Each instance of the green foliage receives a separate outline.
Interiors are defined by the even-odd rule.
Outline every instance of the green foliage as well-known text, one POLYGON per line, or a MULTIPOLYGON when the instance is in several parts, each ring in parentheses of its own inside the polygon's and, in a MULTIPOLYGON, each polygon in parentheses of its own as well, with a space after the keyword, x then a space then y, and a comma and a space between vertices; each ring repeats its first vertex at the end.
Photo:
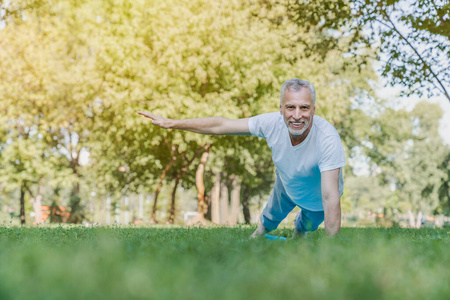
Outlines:
POLYGON ((331 52, 337 52, 341 55, 351 59, 344 62, 343 68, 357 66, 359 70, 365 69, 370 60, 370 52, 361 51, 363 45, 370 49, 371 47, 363 37, 362 29, 354 24, 355 19, 352 13, 352 1, 338 0, 325 0, 321 1, 279 1, 286 4, 288 8, 287 13, 288 18, 299 25, 303 32, 297 36, 296 42, 300 43, 305 46, 305 50, 301 55, 322 63, 331 52))
POLYGON ((438 122, 442 115, 442 109, 436 104, 432 104, 422 101, 416 105, 412 112, 388 110, 383 114, 381 114, 372 126, 372 131, 370 139, 371 143, 366 144, 367 152, 373 163, 372 167, 382 184, 395 189, 399 201, 390 201, 393 206, 403 211, 409 210, 420 211, 429 214, 439 206, 439 196, 438 191, 441 186, 444 174, 439 167, 442 163, 448 150, 444 144, 438 132, 438 122))
MULTIPOLYGON (((445 298, 450 292, 448 284, 450 256, 448 249, 450 238, 448 230, 366 229, 344 229, 336 238, 326 238, 323 229, 313 233, 305 240, 271 242, 267 240, 240 241, 249 236, 254 228, 249 227, 227 228, 152 228, 86 228, 80 227, 30 228, 0 227, 0 292, 3 299, 78 299, 82 298, 115 299, 212 299, 295 299, 299 297, 310 299, 404 299, 445 298)), ((290 236, 292 229, 280 229, 274 234, 290 236)))
POLYGON ((375 212, 379 209, 384 207, 390 191, 388 186, 380 184, 377 178, 373 176, 363 176, 353 177, 355 176, 346 178, 345 185, 346 187, 345 192, 347 193, 347 197, 351 200, 352 204, 352 212, 362 218, 367 211, 375 212))
MULTIPOLYGON (((315 1, 209 1, 202 0, 136 1, 118 0, 108 1, 45 1, 19 0, 1 2, 0 60, 0 187, 4 194, 12 195, 24 183, 33 192, 43 182, 47 189, 48 203, 52 202, 52 190, 62 187, 67 204, 80 208, 92 189, 100 199, 108 194, 115 200, 132 193, 154 193, 162 171, 171 161, 176 160, 166 177, 167 186, 183 172, 182 187, 193 188, 199 154, 208 144, 212 146, 204 183, 209 190, 215 173, 221 172, 224 178, 238 176, 242 183, 242 193, 245 198, 267 194, 273 180, 273 167, 269 150, 264 142, 253 137, 216 137, 156 128, 135 112, 145 109, 171 118, 187 118, 219 115, 230 118, 242 118, 278 110, 278 92, 283 80, 294 77, 306 78, 315 85, 317 92, 317 114, 327 119, 338 129, 347 152, 352 155, 356 148, 365 147, 372 163, 383 168, 383 183, 395 182, 403 190, 401 198, 410 199, 419 195, 427 201, 411 200, 417 208, 421 202, 431 210, 436 208, 437 186, 441 173, 435 172, 439 159, 428 161, 411 159, 442 145, 425 135, 436 135, 437 124, 429 121, 440 116, 434 108, 425 114, 418 109, 412 113, 387 109, 374 120, 364 113, 359 104, 374 94, 368 82, 377 80, 367 60, 373 51, 360 46, 368 41, 361 37, 361 28, 353 25, 351 3, 339 0, 315 1), (430 176, 424 179, 408 174, 419 169, 430 176), (85 165, 80 157, 89 153, 89 162, 85 165), (411 116, 420 123, 411 123, 411 116)), ((432 36, 445 34, 446 22, 437 23, 446 7, 428 8, 427 1, 418 1, 426 20, 413 14, 402 19, 419 33, 429 31, 432 36)), ((396 9, 397 1, 381 2, 380 7, 364 3, 357 12, 367 11, 360 20, 365 24, 384 9, 396 9)), ((417 78, 408 73, 406 77, 417 82, 417 78)), ((395 40, 386 41, 386 50, 395 40)), ((80 220, 83 214, 74 211, 80 220)), ((437 45, 436 51, 446 52, 437 45)))
POLYGON ((439 168, 443 173, 443 176, 441 180, 441 184, 438 191, 439 195, 440 205, 439 212, 443 212, 447 215, 450 215, 450 150, 442 162, 439 168))
MULTIPOLYGON (((1 74, 2 104, 6 115, 8 140, 3 146, 6 150, 25 154, 12 160, 2 162, 7 168, 25 166, 17 169, 17 173, 28 178, 16 181, 16 187, 26 181, 41 185, 41 179, 51 183, 53 187, 64 182, 71 181, 73 192, 78 193, 82 174, 80 158, 83 151, 88 151, 87 139, 89 134, 93 129, 93 115, 90 105, 97 94, 100 83, 93 69, 93 56, 90 51, 86 36, 92 28, 69 9, 65 9, 70 2, 47 5, 19 1, 12 3, 7 7, 23 9, 19 17, 11 13, 7 20, 7 26, 1 30, 1 68, 8 71, 1 74), (27 161, 31 161, 33 166, 27 166, 27 161)), ((14 181, 6 179, 10 183, 14 181)))
POLYGON ((355 16, 361 26, 370 28, 371 33, 368 37, 368 44, 379 45, 380 52, 382 76, 387 77, 390 85, 400 84, 406 87, 404 94, 409 95, 413 94, 444 95, 450 102, 450 96, 448 88, 450 81, 450 41, 449 37, 450 27, 448 16, 450 12, 450 4, 446 1, 424 0, 407 1, 401 0, 357 0, 352 2, 355 16))

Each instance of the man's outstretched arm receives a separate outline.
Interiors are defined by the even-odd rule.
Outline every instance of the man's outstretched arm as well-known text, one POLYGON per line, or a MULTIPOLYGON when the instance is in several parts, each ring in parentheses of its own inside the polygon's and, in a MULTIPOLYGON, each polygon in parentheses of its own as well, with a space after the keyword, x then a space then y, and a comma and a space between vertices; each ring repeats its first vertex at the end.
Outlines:
POLYGON ((167 129, 178 129, 190 131, 203 134, 226 135, 250 135, 248 122, 249 118, 232 120, 222 117, 212 117, 189 119, 170 119, 148 112, 139 111, 138 114, 148 118, 152 119, 152 124, 167 129))
POLYGON ((324 210, 325 220, 325 230, 330 237, 338 233, 340 229, 341 219, 340 195, 339 192, 339 175, 340 169, 335 169, 333 170, 325 171, 321 173, 321 184, 322 198, 324 210))

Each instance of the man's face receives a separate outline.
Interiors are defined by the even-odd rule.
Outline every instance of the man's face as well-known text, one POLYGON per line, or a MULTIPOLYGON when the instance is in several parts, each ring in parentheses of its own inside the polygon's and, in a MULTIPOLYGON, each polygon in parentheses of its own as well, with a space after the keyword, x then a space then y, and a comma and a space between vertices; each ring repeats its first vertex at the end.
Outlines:
POLYGON ((311 124, 312 118, 315 112, 315 107, 312 99, 310 90, 307 88, 301 88, 300 91, 293 91, 285 90, 283 97, 282 103, 280 106, 280 113, 284 116, 284 121, 289 131, 292 136, 301 136, 308 128, 311 124))

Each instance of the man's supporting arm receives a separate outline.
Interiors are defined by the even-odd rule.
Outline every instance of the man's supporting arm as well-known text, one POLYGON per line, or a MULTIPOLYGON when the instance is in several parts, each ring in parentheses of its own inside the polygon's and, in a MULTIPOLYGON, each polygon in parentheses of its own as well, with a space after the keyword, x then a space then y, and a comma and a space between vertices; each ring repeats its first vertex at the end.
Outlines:
POLYGON ((148 112, 139 111, 138 114, 148 118, 152 119, 152 124, 167 129, 178 129, 190 131, 203 134, 228 135, 250 135, 248 124, 248 118, 232 120, 222 117, 212 117, 189 119, 170 119, 148 112))
POLYGON ((340 229, 341 219, 340 195, 339 192, 339 175, 340 169, 336 169, 332 170, 321 172, 321 186, 323 206, 324 208, 325 229, 328 235, 332 236, 338 233, 340 229))

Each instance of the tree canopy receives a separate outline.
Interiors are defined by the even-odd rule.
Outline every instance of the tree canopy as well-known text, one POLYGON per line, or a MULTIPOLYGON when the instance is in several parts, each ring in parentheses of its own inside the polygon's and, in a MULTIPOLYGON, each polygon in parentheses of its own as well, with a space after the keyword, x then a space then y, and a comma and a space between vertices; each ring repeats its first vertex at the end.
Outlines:
MULTIPOLYGON (((377 80, 370 58, 377 49, 365 48, 371 39, 363 36, 361 26, 378 22, 376 15, 386 11, 396 11, 399 1, 370 3, 339 1, 208 1, 204 0, 134 1, 119 0, 109 1, 2 1, 2 23, 0 31, 0 120, 0 184, 3 192, 23 190, 31 200, 45 192, 44 202, 61 189, 66 189, 73 215, 80 211, 74 222, 81 221, 83 200, 92 189, 100 200, 108 195, 116 201, 133 193, 154 194, 155 204, 163 182, 172 189, 173 207, 178 186, 189 189, 194 187, 201 157, 206 151, 210 155, 204 166, 206 194, 210 193, 216 174, 229 183, 231 178, 242 185, 241 194, 247 198, 268 193, 273 177, 273 167, 268 149, 262 140, 252 137, 209 136, 157 128, 135 113, 139 110, 147 110, 172 118, 219 116, 241 118, 278 110, 280 85, 287 79, 295 77, 307 79, 315 85, 317 93, 317 114, 329 120, 339 131, 348 155, 353 157, 356 149, 364 148, 375 167, 383 168, 384 186, 394 180, 401 196, 408 199, 412 210, 425 210, 413 194, 418 191, 426 198, 427 211, 435 209, 441 173, 435 171, 441 165, 438 159, 425 162, 414 159, 431 147, 442 148, 436 133, 439 111, 433 106, 421 105, 411 112, 380 108, 380 114, 368 115, 360 105, 361 99, 375 98, 371 83, 377 80), (420 166, 429 176, 426 181, 418 177, 399 177, 420 166)), ((447 78, 443 65, 436 66, 436 79, 427 71, 412 73, 419 65, 406 66, 410 60, 392 52, 390 64, 401 71, 382 73, 394 77, 403 72, 402 83, 417 91, 414 84, 422 84, 424 76, 439 86, 438 80, 445 85, 447 78)), ((423 11, 428 18, 420 24, 419 17, 399 19, 416 29, 415 39, 422 39, 419 34, 427 30, 438 46, 446 43, 436 37, 446 32, 439 20, 447 22, 440 14, 446 8, 437 4, 436 8, 423 11)), ((381 33, 382 51, 394 47, 395 28, 389 33, 381 33)), ((435 70, 434 51, 421 53, 431 60, 425 61, 435 70)), ((448 48, 435 46, 436 51, 448 53, 448 48)), ((422 10, 426 1, 419 1, 422 10)))

